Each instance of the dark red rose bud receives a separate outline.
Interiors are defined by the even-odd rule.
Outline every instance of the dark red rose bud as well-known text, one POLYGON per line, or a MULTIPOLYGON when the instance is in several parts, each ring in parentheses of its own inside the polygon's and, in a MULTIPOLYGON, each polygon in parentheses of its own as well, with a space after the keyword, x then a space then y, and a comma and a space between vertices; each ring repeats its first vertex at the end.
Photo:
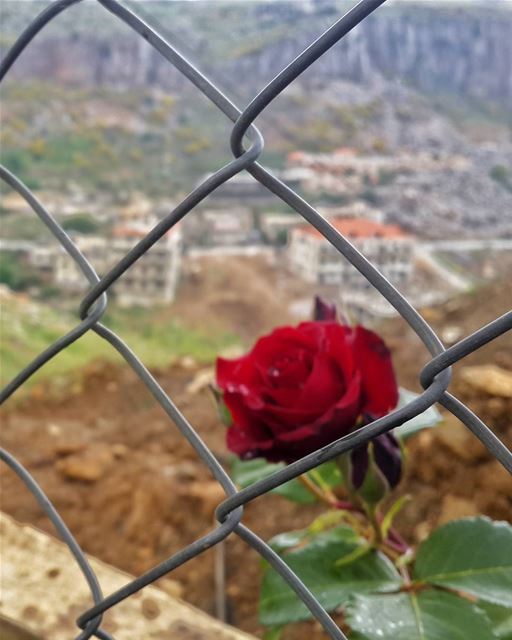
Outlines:
POLYGON ((402 454, 400 446, 394 435, 388 432, 379 436, 370 442, 354 450, 348 454, 350 461, 348 468, 349 475, 348 482, 353 489, 361 494, 366 501, 372 503, 379 502, 389 490, 393 489, 400 482, 402 470, 402 454))
POLYGON ((336 305, 319 296, 315 296, 314 300, 314 304, 313 319, 316 321, 337 321, 337 310, 336 305))
POLYGON ((262 456, 270 461, 292 462, 342 437, 356 428, 362 417, 369 414, 377 418, 385 415, 395 408, 398 400, 398 391, 389 351, 378 335, 360 326, 353 327, 326 320, 302 323, 297 327, 282 327, 259 339, 249 353, 235 360, 217 359, 216 372, 217 383, 232 420, 227 433, 228 448, 242 458, 262 456))
POLYGON ((367 444, 353 450, 350 454, 350 481, 352 486, 355 490, 359 490, 363 484, 367 474, 369 463, 368 445, 367 444))
POLYGON ((376 438, 373 443, 375 463, 387 481, 392 490, 400 481, 402 473, 402 452, 398 441, 392 433, 388 432, 376 438))

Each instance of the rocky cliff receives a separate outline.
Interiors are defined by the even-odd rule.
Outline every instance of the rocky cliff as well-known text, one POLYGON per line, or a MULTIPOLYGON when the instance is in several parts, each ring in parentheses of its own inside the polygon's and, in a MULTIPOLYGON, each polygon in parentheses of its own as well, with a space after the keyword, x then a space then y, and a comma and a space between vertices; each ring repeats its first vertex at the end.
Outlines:
MULTIPOLYGON (((507 109, 512 106, 512 4, 486 1, 466 3, 392 3, 384 6, 319 61, 304 75, 303 82, 328 82, 333 79, 370 83, 396 78, 423 92, 460 96, 481 102, 490 102, 507 109)), ((283 2, 226 4, 217 2, 171 3, 155 2, 137 6, 152 24, 160 26, 171 42, 191 56, 194 61, 235 94, 252 93, 282 68, 342 13, 346 4, 326 0, 312 0, 306 4, 283 2)), ((16 65, 14 76, 48 78, 76 85, 108 84, 121 87, 147 85, 177 88, 184 82, 178 73, 142 39, 134 35, 96 3, 84 3, 70 9, 38 36, 16 65)), ((3 49, 44 3, 39 2, 9 3, 4 8, 3 49)))

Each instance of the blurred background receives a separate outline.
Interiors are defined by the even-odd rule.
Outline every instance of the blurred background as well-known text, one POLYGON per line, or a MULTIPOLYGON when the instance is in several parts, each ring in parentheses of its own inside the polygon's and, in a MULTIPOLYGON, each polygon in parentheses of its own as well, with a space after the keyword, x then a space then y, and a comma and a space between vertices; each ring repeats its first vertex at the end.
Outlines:
MULTIPOLYGON (((321 212, 399 288, 449 345, 510 309, 512 264, 512 2, 421 2, 392 1, 380 8, 286 89, 256 121, 266 140, 261 162, 321 212)), ((230 161, 230 122, 152 48, 96 2, 84 1, 53 20, 24 52, 2 85, 1 161, 33 191, 68 232, 101 276, 203 179, 230 161)), ((391 348, 400 384, 419 391, 418 374, 429 355, 414 334, 363 278, 296 214, 244 172, 209 196, 114 285, 105 319, 156 374, 159 381, 223 463, 230 463, 223 432, 208 392, 216 354, 239 354, 270 328, 308 319, 315 293, 333 299, 352 321, 378 328, 391 348)), ((41 369, 4 407, 1 442, 34 473, 85 550, 129 572, 139 574, 211 529, 214 509, 224 496, 220 488, 131 371, 99 337, 88 334, 41 369)), ((280 1, 165 1, 127 2, 242 108, 286 65, 352 5, 328 0, 280 1)), ((19 195, 1 184, 0 223, 1 379, 5 384, 38 353, 77 323, 76 310, 88 284, 19 195)), ((512 519, 511 478, 455 418, 448 417, 441 428, 421 434, 414 442, 405 488, 415 497, 398 518, 411 543, 421 541, 437 523, 481 512, 498 519, 512 519)), ((512 442, 512 342, 504 335, 456 366, 453 389, 509 446, 512 442)), ((232 537, 226 544, 228 622, 261 637, 256 608, 260 569, 258 556, 232 537)), ((246 522, 266 539, 280 531, 303 527, 317 514, 316 506, 299 507, 271 494, 246 507, 246 522)), ((208 612, 215 613, 214 554, 208 553, 178 569, 162 586, 208 612)), ((52 527, 12 474, 2 467, 2 510, 50 532, 52 527)), ((1 0, 1 54, 48 2, 1 0)), ((294 631, 296 640, 323 638, 315 624, 304 624, 294 631)))

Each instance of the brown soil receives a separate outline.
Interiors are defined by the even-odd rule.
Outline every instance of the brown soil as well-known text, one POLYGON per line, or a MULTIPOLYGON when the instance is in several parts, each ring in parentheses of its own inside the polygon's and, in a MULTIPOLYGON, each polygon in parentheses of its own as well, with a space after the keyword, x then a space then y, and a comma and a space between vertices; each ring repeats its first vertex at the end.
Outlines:
MULTIPOLYGON (((34 387, 29 398, 7 407, 3 416, 2 445, 24 463, 47 493, 85 550, 129 572, 139 574, 213 528, 213 511, 224 495, 194 452, 130 369, 95 362, 85 370, 82 383, 65 396, 57 396, 44 385, 34 387)), ((512 521, 512 485, 510 478, 466 429, 450 418, 444 427, 421 434, 413 443, 404 486, 414 498, 399 517, 397 525, 411 542, 419 542, 438 522, 475 513, 512 521)), ((469 365, 492 363, 512 372, 512 341, 504 336, 457 365, 452 388, 510 446, 512 442, 512 398, 497 396, 474 386, 462 370, 469 365)), ((189 388, 191 381, 198 382, 205 372, 185 361, 155 373, 161 384, 222 463, 228 462, 223 428, 219 425, 207 391, 189 388)), ((261 637, 262 630, 257 621, 256 602, 261 569, 258 555, 233 535, 226 544, 229 622, 261 637)), ((464 335, 506 310, 507 300, 503 286, 496 285, 474 296, 425 313, 437 329, 459 326, 464 335)), ((270 494, 246 506, 244 522, 266 540, 280 531, 306 526, 322 508, 297 506, 270 494)), ((209 551, 175 571, 162 586, 209 612, 214 612, 213 551, 209 551)), ((399 321, 392 321, 382 329, 393 351, 401 382, 410 388, 416 387, 419 369, 429 359, 416 337, 399 321)), ((270 325, 289 320, 287 313, 279 319, 279 298, 269 314, 260 310, 274 270, 252 283, 251 290, 262 292, 251 300, 243 291, 247 273, 239 281, 245 306, 243 313, 234 301, 228 312, 239 315, 232 325, 252 323, 246 332, 256 335, 270 325)), ((2 509, 18 519, 52 532, 52 526, 11 471, 1 467, 2 509)), ((297 626, 286 638, 317 640, 326 637, 314 622, 297 626)), ((202 312, 216 314, 215 299, 202 312)), ((225 290, 236 301, 236 287, 225 290)))
POLYGON ((280 259, 278 269, 273 259, 264 257, 227 257, 219 256, 201 258, 187 261, 184 276, 184 283, 180 287, 179 295, 174 303, 162 313, 175 313, 181 322, 202 330, 229 332, 241 337, 242 340, 252 342, 255 337, 277 326, 297 321, 290 311, 290 304, 297 300, 313 298, 314 286, 306 284, 299 279, 292 277, 284 270, 280 259))

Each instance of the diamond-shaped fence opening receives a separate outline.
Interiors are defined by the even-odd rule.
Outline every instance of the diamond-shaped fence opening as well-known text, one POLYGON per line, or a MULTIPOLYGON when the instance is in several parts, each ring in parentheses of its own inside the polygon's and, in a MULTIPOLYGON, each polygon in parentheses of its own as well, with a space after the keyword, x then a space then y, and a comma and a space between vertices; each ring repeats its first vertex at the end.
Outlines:
MULTIPOLYGON (((170 420, 190 443, 225 491, 226 498, 217 508, 218 527, 110 595, 104 596, 83 552, 41 488, 24 467, 5 450, 0 450, 0 458, 13 469, 36 499, 72 553, 90 589, 95 605, 78 617, 78 639, 83 640, 93 637, 112 640, 112 636, 100 628, 103 613, 149 584, 233 534, 238 535, 272 565, 309 609, 330 638, 341 640, 347 638, 300 579, 266 543, 242 524, 243 506, 255 498, 339 455, 359 446, 415 417, 437 402, 462 421, 508 471, 512 474, 512 454, 487 426, 460 401, 448 392, 451 365, 512 328, 512 312, 508 312, 446 350, 432 328, 398 291, 365 257, 307 202, 257 162, 263 150, 263 137, 254 124, 256 119, 276 97, 321 56, 386 0, 362 0, 327 30, 285 68, 241 111, 208 79, 154 29, 144 22, 138 15, 115 0, 96 0, 107 10, 141 36, 218 108, 234 124, 230 142, 234 159, 214 173, 192 191, 101 279, 60 225, 21 181, 4 167, 0 167, 0 177, 22 196, 79 268, 90 287, 79 307, 80 322, 27 365, 0 393, 0 401, 5 402, 31 375, 87 332, 94 331, 120 353, 167 414, 170 420), (397 310, 427 347, 433 357, 418 376, 424 389, 421 395, 392 413, 314 452, 244 489, 239 491, 212 453, 141 361, 116 334, 100 322, 108 304, 107 295, 111 286, 172 227, 218 187, 242 171, 247 171, 267 189, 301 215, 323 235, 371 284, 397 310)), ((23 32, 4 58, 0 67, 0 81, 39 31, 62 12, 81 0, 57 0, 44 9, 23 32)))

